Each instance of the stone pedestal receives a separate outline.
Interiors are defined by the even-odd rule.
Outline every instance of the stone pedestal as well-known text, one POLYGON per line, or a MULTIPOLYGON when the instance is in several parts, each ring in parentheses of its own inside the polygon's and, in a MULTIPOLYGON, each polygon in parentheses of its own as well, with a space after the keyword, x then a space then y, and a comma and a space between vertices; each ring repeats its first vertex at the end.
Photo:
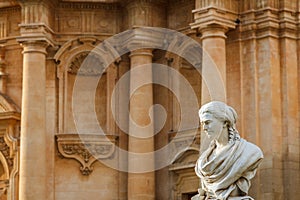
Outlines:
POLYGON ((47 160, 46 143, 46 91, 45 87, 46 83, 46 75, 45 71, 46 67, 46 46, 48 45, 46 42, 33 41, 29 42, 23 42, 22 45, 24 49, 23 54, 23 85, 22 104, 21 127, 20 161, 20 185, 19 200, 36 200, 47 199, 47 189, 46 180, 47 176, 46 171, 47 160))
POLYGON ((128 169, 130 173, 128 175, 128 199, 133 200, 137 200, 141 199, 146 200, 155 200, 155 181, 154 162, 154 158, 145 160, 140 155, 144 153, 150 153, 154 152, 153 122, 151 122, 151 118, 149 110, 153 104, 153 95, 152 84, 143 85, 135 91, 132 91, 141 80, 147 80, 148 82, 152 82, 152 69, 151 65, 152 61, 152 51, 148 49, 144 49, 142 50, 136 50, 132 52, 130 56, 131 62, 130 92, 131 93, 130 106, 130 117, 131 123, 129 123, 129 128, 128 149, 129 153, 128 160, 128 169), (144 66, 146 70, 141 73, 135 73, 134 70, 140 66, 144 66), (136 173, 142 169, 149 169, 149 167, 153 169, 152 171, 143 173, 136 173), (144 127, 149 126, 143 133, 139 132, 136 127, 144 127))
MULTIPOLYGON (((228 200, 252 200, 254 199, 249 196, 245 196, 243 197, 229 197, 228 200)), ((194 196, 190 199, 193 200, 205 200, 205 197, 204 196, 200 196, 199 194, 194 196)))

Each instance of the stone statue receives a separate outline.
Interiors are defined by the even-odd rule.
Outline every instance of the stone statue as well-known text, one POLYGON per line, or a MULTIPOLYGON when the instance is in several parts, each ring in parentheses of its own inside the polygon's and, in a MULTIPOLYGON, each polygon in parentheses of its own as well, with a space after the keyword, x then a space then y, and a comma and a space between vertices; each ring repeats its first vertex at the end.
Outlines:
POLYGON ((199 111, 200 120, 203 130, 211 140, 209 147, 201 154, 196 164, 195 170, 197 175, 201 180, 202 189, 199 189, 199 194, 193 197, 192 200, 243 200, 241 199, 249 200, 254 199, 247 195, 250 187, 250 181, 255 175, 257 169, 263 158, 263 154, 259 147, 241 138, 235 127, 237 115, 234 109, 222 102, 214 101, 203 105, 199 111))

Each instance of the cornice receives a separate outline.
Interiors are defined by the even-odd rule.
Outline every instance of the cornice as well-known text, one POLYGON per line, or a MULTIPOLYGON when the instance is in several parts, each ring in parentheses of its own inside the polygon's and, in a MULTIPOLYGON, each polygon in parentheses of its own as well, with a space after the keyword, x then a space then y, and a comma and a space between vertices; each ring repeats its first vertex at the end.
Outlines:
POLYGON ((21 29, 21 36, 16 37, 17 41, 21 43, 28 42, 43 41, 47 43, 52 46, 56 46, 56 43, 53 38, 54 32, 50 27, 43 23, 32 23, 28 24, 20 24, 19 26, 21 29))
POLYGON ((241 39, 244 40, 256 38, 272 37, 277 38, 287 38, 296 39, 298 38, 299 24, 297 17, 297 12, 287 9, 277 9, 268 7, 262 9, 247 11, 240 14, 240 18, 241 23, 240 25, 241 39))
POLYGON ((150 4, 155 5, 167 5, 168 1, 166 0, 124 0, 120 2, 122 3, 120 4, 124 7, 129 6, 136 4, 140 5, 141 4, 146 5, 144 4, 152 5, 150 4))
POLYGON ((97 9, 114 10, 119 10, 120 8, 119 4, 115 3, 106 3, 86 2, 60 2, 59 4, 59 8, 64 9, 76 9, 80 10, 91 9, 97 9))
POLYGON ((234 29, 236 26, 237 13, 221 8, 211 6, 203 8, 193 10, 194 18, 194 22, 190 24, 191 28, 194 29, 198 29, 201 33, 201 30, 208 27, 212 25, 216 25, 224 27, 226 29, 234 29))
POLYGON ((56 140, 58 151, 61 157, 61 158, 74 159, 81 164, 80 170, 83 175, 90 175, 93 170, 92 166, 97 160, 106 159, 112 157, 115 151, 115 147, 117 140, 117 136, 107 135, 102 135, 84 134, 78 135, 80 134, 56 134, 56 140))
POLYGON ((0 8, 0 13, 8 13, 21 12, 21 7, 19 6, 15 6, 11 7, 8 7, 0 8))
POLYGON ((9 112, 1 112, 0 114, 0 118, 1 122, 3 120, 16 120, 20 121, 21 117, 21 114, 19 112, 11 111, 9 112))

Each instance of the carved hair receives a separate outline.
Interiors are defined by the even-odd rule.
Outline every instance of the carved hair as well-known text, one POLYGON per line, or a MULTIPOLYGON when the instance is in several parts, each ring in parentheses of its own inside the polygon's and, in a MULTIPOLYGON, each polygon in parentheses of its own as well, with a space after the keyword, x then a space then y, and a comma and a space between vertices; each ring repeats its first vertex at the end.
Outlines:
POLYGON ((199 111, 199 117, 201 118, 202 115, 206 113, 212 114, 214 117, 222 121, 227 124, 228 128, 229 138, 229 143, 233 142, 240 139, 240 136, 238 132, 235 127, 236 122, 237 118, 237 114, 235 110, 231 107, 224 103, 219 101, 212 101, 202 106, 199 111))

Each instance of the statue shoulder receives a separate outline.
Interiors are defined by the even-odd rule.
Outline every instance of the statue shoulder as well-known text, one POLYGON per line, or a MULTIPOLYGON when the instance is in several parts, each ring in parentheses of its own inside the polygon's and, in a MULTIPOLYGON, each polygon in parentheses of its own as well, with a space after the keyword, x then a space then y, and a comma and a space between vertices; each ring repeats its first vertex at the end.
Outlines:
POLYGON ((263 158, 263 153, 261 149, 256 145, 242 138, 239 140, 244 143, 245 147, 244 147, 247 153, 249 153, 250 155, 254 155, 253 154, 257 156, 258 157, 263 158))

